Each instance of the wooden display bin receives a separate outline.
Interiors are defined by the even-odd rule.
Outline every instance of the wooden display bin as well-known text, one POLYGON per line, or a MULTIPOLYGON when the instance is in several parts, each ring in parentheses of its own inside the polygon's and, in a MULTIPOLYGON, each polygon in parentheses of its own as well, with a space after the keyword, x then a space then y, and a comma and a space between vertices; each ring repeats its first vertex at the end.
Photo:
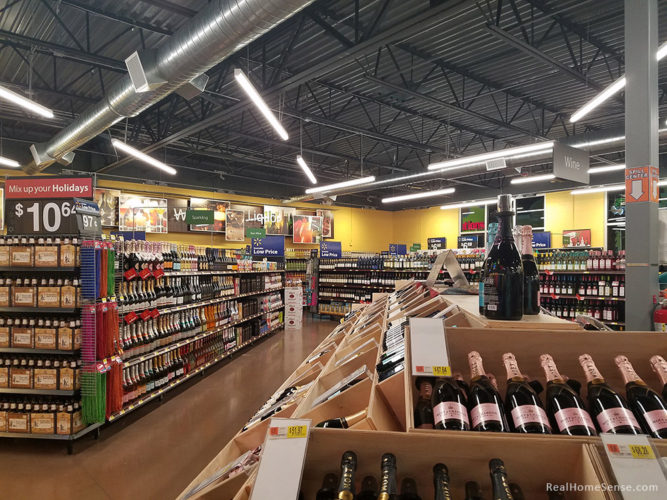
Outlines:
MULTIPOLYGON (((490 498, 491 492, 488 463, 491 458, 499 458, 504 461, 510 482, 515 482, 521 487, 526 499, 546 499, 546 483, 558 484, 573 483, 598 486, 609 482, 595 447, 589 444, 581 443, 571 446, 560 440, 553 441, 547 438, 536 440, 525 440, 518 436, 499 447, 497 441, 486 436, 478 436, 473 441, 466 432, 455 435, 426 435, 416 434, 360 431, 352 432, 334 429, 312 429, 309 441, 301 488, 304 498, 308 500, 314 499, 326 473, 340 474, 340 458, 345 451, 352 450, 357 454, 356 488, 359 492, 361 480, 369 474, 379 480, 381 455, 389 451, 396 456, 399 485, 402 478, 411 476, 417 483, 420 496, 426 498, 434 498, 432 470, 434 465, 440 462, 446 464, 449 470, 452 498, 463 498, 465 482, 475 480, 481 485, 484 498, 490 498)), ((567 499, 601 500, 610 498, 606 493, 591 491, 567 494, 567 499)))

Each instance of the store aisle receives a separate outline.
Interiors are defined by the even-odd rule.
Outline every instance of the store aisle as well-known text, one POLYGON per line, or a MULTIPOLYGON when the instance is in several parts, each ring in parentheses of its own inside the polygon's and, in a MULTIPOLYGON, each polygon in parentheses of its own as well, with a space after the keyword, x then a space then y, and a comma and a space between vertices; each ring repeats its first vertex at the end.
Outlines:
POLYGON ((174 499, 197 474, 233 436, 251 416, 335 326, 334 322, 306 319, 302 331, 281 331, 211 372, 204 378, 174 390, 161 405, 154 402, 104 429, 98 442, 87 436, 76 442, 74 455, 68 456, 63 443, 26 440, 0 440, 0 482, 2 489, 0 497, 16 499, 65 499, 69 500, 122 499, 174 499))

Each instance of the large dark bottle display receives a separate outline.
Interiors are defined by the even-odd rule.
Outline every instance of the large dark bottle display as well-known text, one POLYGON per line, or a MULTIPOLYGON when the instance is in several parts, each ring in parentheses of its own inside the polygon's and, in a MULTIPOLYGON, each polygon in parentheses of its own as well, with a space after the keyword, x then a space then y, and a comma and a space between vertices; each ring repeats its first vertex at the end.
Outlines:
POLYGON ((655 438, 659 438, 663 439, 667 438, 667 408, 664 400, 638 376, 633 367, 626 356, 619 355, 615 358, 615 362, 619 369, 623 377, 626 389, 626 396, 630 407, 639 421, 644 432, 655 438))
POLYGON ((558 431, 560 434, 592 436, 596 435, 595 426, 589 414, 585 408, 584 402, 574 389, 566 383, 564 377, 560 374, 552 357, 546 353, 539 357, 546 376, 547 382, 546 407, 554 432, 558 431))
POLYGON ((505 432, 509 431, 508 425, 505 417, 503 403, 501 397, 496 388, 488 377, 484 370, 480 354, 476 351, 473 351, 468 354, 471 376, 468 403, 472 430, 478 431, 497 432, 505 432))
POLYGON ((642 434, 640 426, 624 398, 608 385, 596 366, 590 355, 584 354, 578 357, 588 381, 588 400, 591 416, 595 419, 599 431, 617 434, 642 434))
POLYGON ((505 400, 505 405, 508 419, 511 423, 514 432, 523 433, 530 433, 551 434, 551 428, 540 398, 526 378, 519 369, 515 356, 511 353, 504 353, 503 358, 507 373, 507 394, 505 400))
POLYGON ((533 235, 531 226, 526 225, 522 226, 517 226, 517 234, 519 235, 518 246, 521 256, 524 273, 524 306, 523 313, 529 315, 537 315, 540 311, 540 280, 539 273, 533 252, 532 243, 533 235))
POLYGON ((499 225, 498 234, 493 245, 489 251, 483 267, 484 284, 483 288, 484 314, 488 319, 505 320, 520 320, 523 314, 524 300, 524 274, 522 260, 512 234, 512 214, 511 205, 512 199, 510 195, 500 195, 498 199, 498 215, 499 225))

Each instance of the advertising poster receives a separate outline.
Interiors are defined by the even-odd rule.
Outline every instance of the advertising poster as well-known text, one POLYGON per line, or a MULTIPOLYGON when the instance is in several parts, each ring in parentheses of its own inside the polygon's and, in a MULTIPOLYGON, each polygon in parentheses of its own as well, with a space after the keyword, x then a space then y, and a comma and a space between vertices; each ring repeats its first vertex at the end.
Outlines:
POLYGON ((226 241, 244 241, 245 237, 244 221, 245 215, 244 211, 227 209, 226 214, 226 233, 225 237, 226 241))
MULTIPOLYGON (((267 235, 284 235, 286 230, 283 218, 284 212, 283 207, 271 206, 264 205, 264 227, 266 230, 267 235)), ((294 208, 289 210, 295 210, 294 208)))
POLYGON ((118 210, 119 198, 121 193, 120 190, 98 189, 94 189, 94 200, 97 204, 100 210, 100 214, 102 227, 116 227, 118 224, 118 210))
POLYGON ((460 233, 473 232, 481 232, 485 231, 485 218, 486 208, 483 204, 478 206, 474 206, 462 208, 460 210, 460 218, 461 224, 460 229, 460 233))
POLYGON ((168 229, 167 199, 150 198, 120 193, 119 201, 119 212, 118 223, 119 231, 144 231, 147 233, 167 233, 168 229))
POLYGON ((168 215, 168 224, 169 232, 176 232, 183 233, 188 232, 189 226, 186 222, 186 215, 188 207, 188 199, 175 199, 169 198, 167 199, 168 215))
POLYGON ((295 215, 293 218, 293 242, 300 244, 319 244, 322 238, 322 217, 305 215, 295 215))
POLYGON ((322 235, 323 238, 334 238, 334 212, 331 210, 317 210, 315 215, 322 217, 322 228, 323 226, 322 235))
POLYGON ((578 230, 563 230, 563 247, 590 247, 592 238, 590 229, 582 229, 578 230))
POLYGON ((256 228, 254 229, 264 228, 264 206, 259 206, 238 204, 232 203, 230 209, 244 212, 244 222, 245 228, 256 228))
POLYGON ((214 212, 214 220, 213 224, 204 224, 190 225, 190 231, 207 232, 225 232, 226 216, 226 210, 230 207, 230 203, 226 201, 212 200, 196 198, 190 198, 190 209, 213 210, 214 212))

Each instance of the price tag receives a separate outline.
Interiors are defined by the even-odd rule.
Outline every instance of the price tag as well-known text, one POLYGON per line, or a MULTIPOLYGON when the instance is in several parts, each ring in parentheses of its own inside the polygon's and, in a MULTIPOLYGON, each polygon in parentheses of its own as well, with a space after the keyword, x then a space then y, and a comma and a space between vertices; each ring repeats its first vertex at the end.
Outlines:
POLYGON ((145 321, 149 319, 151 316, 151 311, 149 310, 144 310, 140 315, 141 319, 145 321))
POLYGON ((446 334, 443 319, 425 318, 410 318, 410 339, 412 376, 419 376, 427 375, 438 376, 451 376, 451 370, 449 362, 448 351, 446 343, 446 334))
POLYGON ((134 268, 133 268, 131 269, 130 269, 124 273, 124 276, 127 281, 130 281, 138 276, 138 274, 134 268))
POLYGON ((7 234, 72 234, 77 232, 76 220, 73 210, 73 199, 7 199, 5 203, 5 209, 7 229, 7 234))
POLYGON ((600 436, 620 491, 624 500, 661 500, 667 497, 667 480, 657 456, 646 435, 619 435, 603 433, 600 436))
POLYGON ((149 269, 145 268, 139 272, 139 276, 140 276, 142 280, 144 280, 151 276, 151 272, 149 269))
POLYGON ((269 498, 273 500, 294 500, 298 496, 308 443, 311 421, 307 419, 289 419, 271 418, 257 472, 257 476, 249 500, 264 500, 269 498))

